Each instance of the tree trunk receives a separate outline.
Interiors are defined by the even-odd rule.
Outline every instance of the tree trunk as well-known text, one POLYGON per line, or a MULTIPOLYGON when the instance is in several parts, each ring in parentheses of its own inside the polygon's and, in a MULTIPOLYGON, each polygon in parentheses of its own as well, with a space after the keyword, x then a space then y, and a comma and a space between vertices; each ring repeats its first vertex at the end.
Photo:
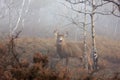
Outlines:
POLYGON ((86 40, 87 36, 86 30, 87 32, 86 25, 86 1, 85 3, 85 7, 84 8, 85 12, 84 17, 84 22, 83 26, 84 30, 84 54, 83 52, 84 58, 84 67, 87 71, 88 69, 88 60, 87 47, 86 41, 87 42, 86 40))
POLYGON ((98 66, 98 58, 96 46, 95 37, 95 32, 94 19, 94 10, 95 12, 94 4, 93 0, 92 1, 92 8, 91 21, 91 27, 92 41, 92 53, 93 65, 93 69, 96 70, 97 70, 98 66))

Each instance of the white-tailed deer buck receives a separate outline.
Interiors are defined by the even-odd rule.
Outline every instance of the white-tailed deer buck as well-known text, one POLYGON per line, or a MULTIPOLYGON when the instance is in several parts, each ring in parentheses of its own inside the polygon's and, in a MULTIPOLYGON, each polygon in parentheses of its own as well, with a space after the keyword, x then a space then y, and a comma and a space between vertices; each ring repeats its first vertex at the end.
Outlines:
POLYGON ((63 34, 62 32, 61 34, 58 32, 57 31, 54 31, 54 34, 55 34, 55 39, 56 39, 56 51, 60 58, 60 61, 61 59, 66 59, 66 65, 68 65, 68 62, 69 62, 69 57, 74 57, 80 59, 80 62, 82 62, 82 58, 80 52, 75 49, 77 47, 74 47, 74 45, 69 43, 69 44, 65 42, 65 37, 67 37, 68 36, 68 33, 63 34), (73 49, 74 48, 74 49, 73 49), (74 50, 74 51, 73 51, 74 50))

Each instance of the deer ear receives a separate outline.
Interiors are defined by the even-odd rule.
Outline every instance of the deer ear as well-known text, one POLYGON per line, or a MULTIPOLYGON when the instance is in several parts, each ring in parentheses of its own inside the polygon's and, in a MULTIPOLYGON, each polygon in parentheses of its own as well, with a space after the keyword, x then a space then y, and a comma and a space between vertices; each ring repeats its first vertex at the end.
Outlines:
POLYGON ((63 35, 66 37, 68 37, 68 33, 69 34, 67 30, 66 33, 63 35))
POLYGON ((58 34, 57 30, 54 30, 54 35, 57 36, 58 34))

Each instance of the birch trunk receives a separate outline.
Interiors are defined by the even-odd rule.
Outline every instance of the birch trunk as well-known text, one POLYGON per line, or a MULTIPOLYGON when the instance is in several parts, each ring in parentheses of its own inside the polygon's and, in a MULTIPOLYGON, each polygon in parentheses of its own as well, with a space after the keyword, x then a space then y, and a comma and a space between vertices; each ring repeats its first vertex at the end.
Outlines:
POLYGON ((92 0, 92 8, 91 21, 91 27, 92 41, 92 52, 93 66, 93 70, 97 70, 98 66, 98 58, 96 46, 95 35, 95 31, 94 20, 94 16, 95 12, 94 14, 95 9, 94 6, 94 2, 93 1, 95 0, 92 0))
POLYGON ((84 55, 83 53, 84 57, 84 67, 87 71, 88 69, 88 59, 87 55, 88 57, 87 50, 87 43, 86 45, 87 40, 86 42, 87 35, 86 30, 87 32, 86 25, 86 1, 85 3, 85 7, 84 8, 85 12, 84 17, 84 26, 83 24, 84 32, 84 55))

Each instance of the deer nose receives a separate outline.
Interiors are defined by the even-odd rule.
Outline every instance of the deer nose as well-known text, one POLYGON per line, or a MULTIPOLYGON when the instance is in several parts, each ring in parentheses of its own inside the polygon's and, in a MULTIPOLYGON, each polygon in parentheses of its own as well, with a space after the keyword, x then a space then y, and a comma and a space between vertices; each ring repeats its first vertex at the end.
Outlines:
POLYGON ((59 42, 62 42, 62 40, 59 40, 59 42))

